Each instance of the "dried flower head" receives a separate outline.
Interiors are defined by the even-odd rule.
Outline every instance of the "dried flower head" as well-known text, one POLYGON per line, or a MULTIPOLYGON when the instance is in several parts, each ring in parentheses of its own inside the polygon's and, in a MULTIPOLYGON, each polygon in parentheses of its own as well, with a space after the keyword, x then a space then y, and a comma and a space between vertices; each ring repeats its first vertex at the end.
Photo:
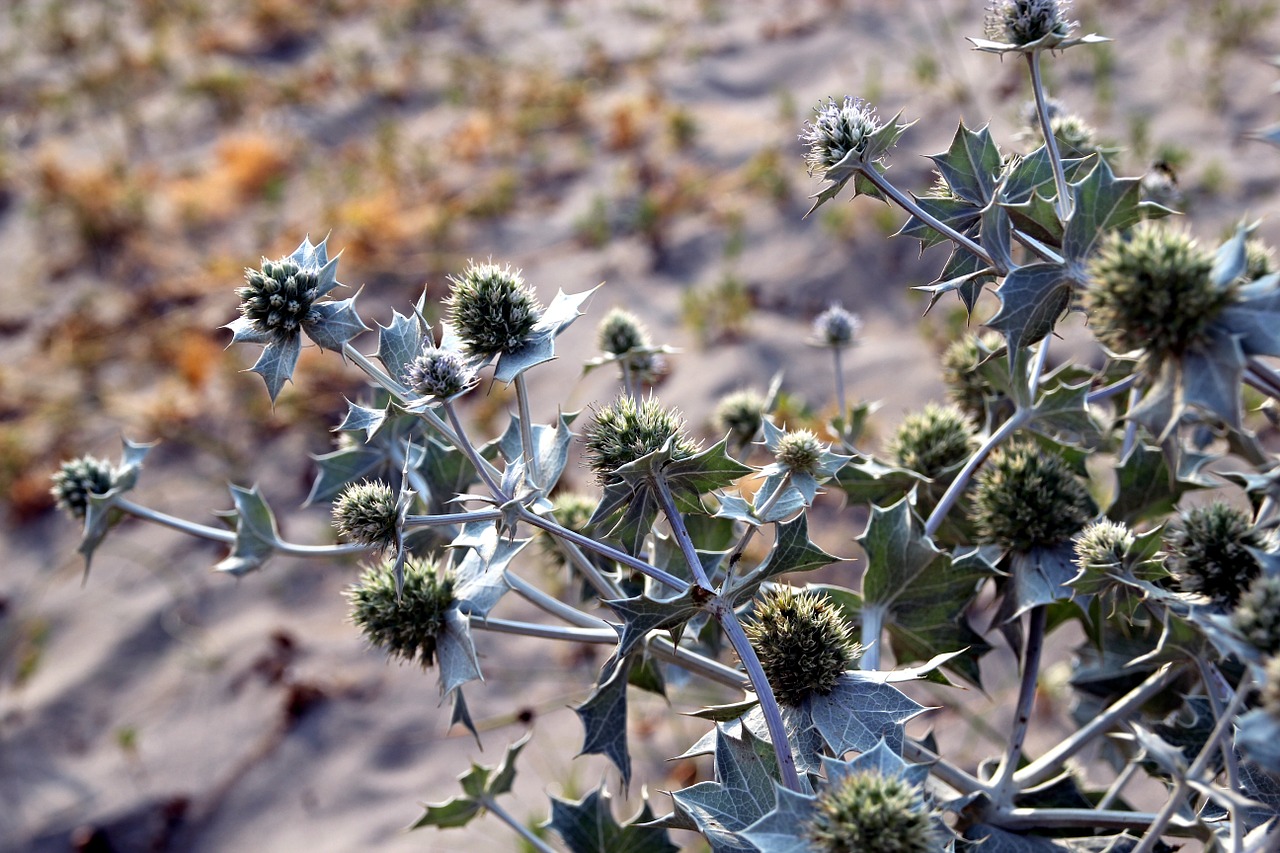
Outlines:
POLYGON ((1080 530, 1095 512, 1095 507, 1082 481, 1061 457, 1030 442, 1020 441, 999 448, 992 453, 977 479, 971 515, 981 541, 1019 552, 1056 546, 1068 541, 1080 530))
POLYGON ((805 158, 810 175, 823 173, 843 160, 850 152, 865 153, 870 139, 881 127, 874 109, 861 99, 845 97, 841 103, 830 97, 825 104, 818 105, 814 119, 806 122, 799 139, 808 146, 805 158))
POLYGON ((635 315, 621 308, 614 308, 603 319, 598 329, 598 339, 601 350, 610 355, 616 356, 625 354, 635 350, 651 347, 650 337, 645 327, 635 315))
POLYGON ((447 400, 469 389, 476 381, 476 371, 460 353, 451 350, 428 346, 406 366, 402 379, 415 392, 424 396, 447 400))
POLYGON ((1088 267, 1092 282, 1083 294, 1083 304, 1100 342, 1119 354, 1143 349, 1158 362, 1177 357, 1199 341, 1232 297, 1232 289, 1216 287, 1210 277, 1214 257, 1185 232, 1145 222, 1126 233, 1114 232, 1107 237, 1088 267))
POLYGON ((902 776, 884 775, 874 770, 852 772, 817 795, 815 812, 804 833, 814 849, 834 853, 933 853, 941 848, 929 811, 920 792, 902 776))
POLYGON ((847 311, 838 303, 833 303, 814 320, 813 333, 817 343, 822 346, 842 349, 852 346, 861 328, 861 320, 857 314, 847 311))
POLYGON ((718 403, 714 413, 713 420, 716 430, 721 434, 728 433, 734 441, 744 445, 755 440, 762 426, 767 401, 762 395, 752 389, 745 389, 725 395, 718 403))
POLYGON ((796 473, 815 475, 827 449, 812 431, 805 429, 786 432, 779 440, 775 457, 776 462, 796 473))
POLYGON ((263 257, 260 269, 245 269, 246 284, 235 291, 241 300, 238 312, 251 323, 257 332, 283 338, 297 334, 306 325, 312 324, 321 319, 312 307, 320 295, 319 268, 301 266, 293 256, 273 261, 263 257))
POLYGON ((1242 596, 1231 616, 1232 625, 1243 638, 1265 655, 1272 656, 1280 653, 1280 576, 1262 574, 1257 577, 1242 596))
POLYGON ((541 306, 518 272, 507 266, 471 262, 461 276, 450 277, 451 291, 445 302, 449 310, 449 321, 462 341, 468 355, 484 358, 515 351, 528 341, 542 314, 541 306))
POLYGON ((588 464, 601 478, 603 482, 609 482, 615 470, 662 448, 669 440, 673 440, 672 453, 676 459, 696 454, 696 445, 683 434, 684 423, 678 412, 665 410, 657 399, 651 397, 639 402, 625 395, 599 411, 586 431, 585 452, 588 464))
POLYGON ((973 426, 966 414, 956 405, 941 406, 931 403, 920 412, 907 415, 890 442, 890 450, 898 466, 909 469, 934 480, 948 469, 965 462, 972 450, 973 438, 973 426))
POLYGON ((1067 4, 1064 0, 994 0, 989 7, 986 23, 986 34, 991 40, 1019 46, 1030 44, 1050 35, 1065 39, 1075 24, 1065 19, 1067 4))
POLYGON ((334 524, 339 534, 348 539, 362 544, 384 548, 396 548, 398 540, 398 511, 396 495, 386 483, 366 481, 347 485, 332 506, 334 524))
POLYGON ((86 455, 63 463, 52 477, 51 493, 58 507, 77 520, 83 520, 87 513, 90 495, 101 495, 111 490, 115 484, 115 471, 107 461, 86 455))
POLYGON ((351 618, 371 643, 408 662, 419 661, 424 668, 434 665, 437 640, 446 628, 446 614, 453 603, 453 580, 432 562, 408 560, 404 567, 404 586, 398 597, 393 567, 389 561, 367 569, 358 582, 346 592, 352 608, 351 618))
POLYGON ((862 647, 853 640, 853 630, 827 595, 779 585, 764 593, 756 600, 753 615, 743 624, 779 702, 796 708, 810 695, 827 695, 833 690, 840 676, 861 656, 862 647))
POLYGON ((1133 531, 1125 524, 1107 519, 1103 519, 1090 524, 1082 530, 1075 543, 1076 563, 1083 570, 1109 571, 1121 567, 1130 548, 1134 545, 1136 540, 1133 531))
POLYGON ((1221 501, 1216 501, 1210 504, 1193 508, 1166 531, 1164 542, 1167 552, 1166 565, 1183 591, 1208 597, 1215 605, 1233 608, 1262 569, 1249 548, 1265 548, 1265 538, 1254 526, 1246 512, 1221 501))

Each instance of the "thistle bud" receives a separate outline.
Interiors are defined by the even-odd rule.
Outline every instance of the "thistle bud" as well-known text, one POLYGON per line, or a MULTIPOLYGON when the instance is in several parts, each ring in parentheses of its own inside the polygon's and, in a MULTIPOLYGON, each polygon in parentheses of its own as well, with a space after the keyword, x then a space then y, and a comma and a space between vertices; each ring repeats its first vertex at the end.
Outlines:
POLYGON ((434 347, 426 347, 413 361, 405 365, 404 381, 412 390, 424 396, 447 400, 469 389, 476 379, 476 372, 458 352, 434 347))
POLYGON ((111 490, 115 484, 115 473, 109 462, 88 455, 62 463, 60 468, 52 477, 51 493, 58 507, 77 520, 83 520, 87 513, 90 495, 101 495, 111 490))
POLYGON ((1260 575, 1251 584, 1248 589, 1241 597, 1231 616, 1232 625, 1243 638, 1267 657, 1280 653, 1280 576, 1260 575))
POLYGON ((813 321, 813 333, 818 345, 838 349, 851 348, 862 325, 858 315, 846 310, 838 303, 833 303, 813 321))
POLYGON ((762 426, 766 401, 764 397, 754 390, 744 389, 725 396, 717 404, 713 418, 714 427, 721 435, 728 433, 734 441, 742 445, 747 444, 755 440, 762 426))
POLYGON ((949 345, 942 355, 943 380, 953 401, 979 423, 986 418, 987 398, 1004 397, 1002 393, 991 387, 978 370, 983 361, 1001 346, 998 335, 991 333, 984 335, 967 335, 949 345))
POLYGON ((1065 19, 1067 3, 1062 0, 994 0, 989 7, 986 23, 986 32, 989 39, 1019 46, 1030 44, 1050 35, 1065 39, 1075 24, 1065 19))
POLYGON ((1264 709, 1273 717, 1280 719, 1280 656, 1270 658, 1265 667, 1265 674, 1261 690, 1261 703, 1264 709))
POLYGON ((1192 509, 1167 531, 1164 541, 1167 552, 1166 565, 1183 591, 1204 596, 1217 606, 1228 608, 1236 606, 1244 592, 1261 572, 1261 567, 1249 548, 1263 549, 1267 543, 1245 512, 1221 501, 1192 509))
POLYGON ((1061 457, 1029 442, 1017 442, 997 449, 992 453, 977 479, 971 513, 980 541, 1023 553, 1039 548, 1048 548, 1067 542, 1080 530, 1095 512, 1095 507, 1084 484, 1061 457))
POLYGON ((1075 543, 1076 564, 1083 570, 1111 571, 1119 568, 1123 565, 1129 549, 1135 544, 1135 536, 1131 529, 1125 524, 1104 519, 1088 525, 1080 534, 1075 543))
POLYGON ((311 308, 319 295, 319 270, 314 268, 302 268, 291 257, 273 261, 263 258, 260 270, 245 269, 246 284, 235 291, 241 300, 239 308, 241 315, 250 321, 257 331, 281 337, 287 337, 299 332, 303 325, 315 321, 311 308))
POLYGON ((852 772, 817 795, 815 812, 804 832, 813 849, 835 853, 852 853, 856 851, 874 851, 878 853, 931 853, 942 848, 931 816, 920 792, 904 778, 871 770, 852 772))
POLYGON ((796 473, 814 475, 817 470, 826 449, 813 432, 805 429, 788 432, 779 439, 775 458, 778 463, 796 473))
POLYGON ((372 644, 384 649, 390 655, 411 662, 417 660, 426 669, 434 664, 437 640, 446 628, 445 616, 453 603, 453 579, 429 561, 417 562, 409 559, 404 566, 404 585, 398 596, 392 563, 386 562, 366 570, 358 582, 346 592, 352 609, 351 619, 372 644))
POLYGON ((341 536, 359 543, 388 549, 396 547, 398 539, 398 512, 396 496, 388 485, 380 482, 362 482, 348 485, 333 504, 332 511, 335 526, 341 536))
POLYGON ((601 350, 610 355, 617 356, 639 349, 643 349, 651 346, 648 332, 638 318, 631 313, 616 307, 602 321, 598 330, 598 339, 601 350))
POLYGON ((670 440, 674 439, 672 450, 675 459, 693 455, 697 448, 683 433, 683 421, 678 412, 665 410, 657 399, 651 397, 640 402, 628 397, 622 397, 598 412, 586 432, 585 451, 588 465, 607 483, 615 470, 660 449, 670 440))
POLYGON ((477 357, 488 357, 514 351, 527 342, 541 317, 542 307, 517 271, 491 263, 471 264, 460 277, 450 277, 451 291, 445 302, 449 310, 450 323, 461 339, 468 354, 477 357))
POLYGON ((956 405, 940 406, 931 403, 921 412, 908 415, 898 429, 889 446, 898 466, 914 471, 933 480, 947 470, 964 462, 972 451, 973 427, 967 416, 956 405))
POLYGON ((796 708, 810 695, 827 695, 834 689, 839 678, 862 654, 862 647, 853 640, 853 630, 827 595, 780 586, 762 594, 755 604, 754 611, 744 627, 779 702, 796 708))

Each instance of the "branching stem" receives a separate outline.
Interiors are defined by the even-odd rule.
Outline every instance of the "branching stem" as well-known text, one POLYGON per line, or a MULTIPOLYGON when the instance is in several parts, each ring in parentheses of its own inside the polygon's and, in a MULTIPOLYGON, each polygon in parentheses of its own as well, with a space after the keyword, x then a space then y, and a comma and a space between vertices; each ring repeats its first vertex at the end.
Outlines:
POLYGON ((521 441, 526 465, 526 476, 536 489, 549 488, 549 484, 543 484, 534 443, 527 385, 524 374, 520 372, 515 379, 515 385, 519 417, 521 441))
POLYGON ((998 805, 1010 804, 1016 791, 1015 776, 1021 756, 1033 709, 1047 622, 1047 606, 1041 603, 1031 609, 1028 619, 1027 639, 1023 658, 1021 680, 1008 749, 992 783, 993 798, 998 805))
POLYGON ((682 513, 677 508, 669 486, 663 474, 659 472, 651 478, 660 503, 671 527, 674 536, 688 565, 696 585, 708 591, 714 590, 699 558, 684 521, 682 513))
POLYGON ((884 194, 906 211, 946 237, 976 256, 986 264, 994 267, 999 268, 987 251, 975 241, 934 217, 899 190, 870 164, 860 169, 859 173, 884 194))
MULTIPOLYGON (((136 517, 192 536, 226 544, 234 544, 237 537, 236 532, 223 528, 217 528, 196 523, 149 508, 125 499, 119 499, 113 506, 136 517)), ((358 543, 327 545, 313 545, 297 544, 278 540, 273 543, 278 552, 291 556, 309 558, 326 558, 370 551, 370 546, 358 543)))
POLYGON ((490 798, 485 800, 484 806, 493 814, 514 830, 523 840, 540 853, 557 853, 554 849, 512 816, 490 798))
POLYGON ((520 507, 521 520, 581 547, 621 563, 665 584, 682 593, 691 586, 688 582, 646 562, 608 545, 563 527, 555 522, 538 516, 526 507, 520 507))
POLYGON ((1072 200, 1055 134, 1052 129, 1040 66, 1041 52, 1036 49, 1026 54, 1029 67, 1039 122, 1045 141, 1046 149, 1050 159, 1057 193, 1056 206, 1060 221, 1065 224, 1071 217, 1073 212, 1072 200))

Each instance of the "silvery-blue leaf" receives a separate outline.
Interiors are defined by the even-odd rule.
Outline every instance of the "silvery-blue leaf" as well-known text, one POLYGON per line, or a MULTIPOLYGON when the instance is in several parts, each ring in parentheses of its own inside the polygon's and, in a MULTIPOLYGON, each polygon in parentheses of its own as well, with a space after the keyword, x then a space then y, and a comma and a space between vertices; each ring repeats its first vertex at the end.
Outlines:
POLYGON ((271 557, 280 541, 274 516, 257 486, 247 489, 231 484, 229 488, 231 492, 234 510, 217 513, 224 518, 233 519, 236 537, 229 555, 214 566, 214 570, 238 577, 260 568, 271 557))
POLYGON ((776 789, 776 802, 774 808, 764 816, 741 832, 741 836, 756 846, 759 850, 771 853, 812 853, 816 849, 799 829, 812 822, 815 812, 815 797, 796 793, 779 785, 776 789))
POLYGON ((377 355, 387 373, 399 382, 404 374, 407 366, 418 354, 424 345, 424 341, 419 324, 416 320, 394 312, 390 325, 384 326, 378 324, 378 342, 377 355))
POLYGON ((260 330, 252 319, 242 316, 222 327, 229 329, 233 332, 232 344, 239 343, 270 344, 275 338, 272 332, 260 330))
POLYGON ((1221 290, 1225 290, 1243 274, 1247 264, 1246 241, 1254 227, 1238 227, 1231 238, 1221 245, 1216 252, 1210 275, 1211 282, 1221 290))
POLYGON ((305 324, 304 328, 310 338, 323 349, 337 351, 367 329, 354 307, 356 296, 339 302, 326 302, 315 304, 312 308, 312 313, 318 318, 305 324))
POLYGON ((842 755, 850 750, 869 751, 883 738, 894 751, 901 751, 903 744, 903 725, 926 709, 891 685, 874 679, 861 672, 851 671, 841 675, 834 689, 825 696, 812 696, 805 700, 811 712, 814 724, 835 755, 842 755))
POLYGON ((450 608, 445 615, 445 631, 438 636, 436 652, 439 671, 439 679, 442 695, 447 695, 470 681, 482 678, 472 638, 469 617, 462 613, 456 608, 450 608))
POLYGON ((526 371, 538 365, 555 359, 554 346, 554 332, 548 329, 536 330, 518 349, 500 354, 494 370, 494 380, 509 384, 526 371))
POLYGON ((270 398, 274 404, 285 382, 290 380, 299 358, 301 345, 300 336, 293 335, 288 337, 276 337, 266 346, 250 371, 262 376, 267 386, 270 398))

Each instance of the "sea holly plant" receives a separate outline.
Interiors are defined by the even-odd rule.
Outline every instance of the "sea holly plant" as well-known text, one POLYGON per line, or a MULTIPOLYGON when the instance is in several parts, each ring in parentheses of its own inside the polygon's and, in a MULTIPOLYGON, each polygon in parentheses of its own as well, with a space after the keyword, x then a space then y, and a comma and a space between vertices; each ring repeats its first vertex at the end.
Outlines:
POLYGON ((896 187, 888 163, 911 125, 854 96, 826 99, 800 133, 805 165, 820 182, 813 207, 861 195, 902 208, 901 236, 950 250, 928 292, 931 306, 953 294, 983 331, 952 342, 941 364, 951 399, 910 414, 878 449, 860 435, 871 405, 849 405, 843 353, 859 339, 858 316, 835 302, 813 321, 811 344, 831 349, 834 420, 792 424, 750 378, 715 408, 718 434, 701 444, 653 387, 673 353, 623 308, 608 313, 595 334, 601 354, 585 366, 617 369, 617 393, 545 424, 532 420, 528 374, 555 370, 556 342, 583 313, 591 288, 542 302, 516 269, 491 260, 467 264, 436 307, 426 297, 370 332, 351 300, 333 301, 338 261, 321 241, 247 272, 231 342, 264 346, 254 366, 274 401, 295 368, 304 338, 338 354, 367 380, 368 393, 348 403, 336 450, 318 457, 309 503, 331 504, 338 544, 290 543, 257 487, 235 484, 220 526, 180 519, 132 500, 148 446, 126 442, 122 461, 71 460, 53 478, 56 503, 82 524, 85 565, 116 522, 130 516, 226 545, 216 570, 239 577, 266 570, 277 553, 326 560, 363 556, 348 593, 354 628, 389 655, 434 671, 455 723, 476 732, 463 692, 484 675, 477 632, 603 647, 610 652, 575 706, 586 753, 605 757, 625 793, 647 771, 631 759, 627 700, 642 689, 685 703, 691 681, 724 700, 692 712, 703 728, 683 754, 710 756, 708 774, 617 821, 605 782, 578 801, 553 796, 542 835, 507 811, 522 741, 509 748, 498 769, 474 766, 460 779, 464 795, 428 808, 414 828, 454 829, 492 815, 537 850, 670 851, 696 832, 713 851, 921 853, 928 851, 1156 851, 1192 838, 1206 850, 1259 851, 1280 849, 1280 461, 1253 432, 1243 388, 1280 400, 1280 275, 1248 221, 1215 250, 1169 219, 1147 181, 1121 175, 1122 153, 1098 147, 1046 89, 1041 65, 1066 48, 1091 49, 1061 0, 996 0, 974 48, 1028 65, 1033 129, 1002 148, 989 129, 959 125, 947 150, 931 156, 937 180, 919 193, 896 187), (927 727, 933 705, 959 684, 990 685, 989 652, 1004 642, 1018 659, 1006 742, 983 760, 927 727), (1070 730, 1047 749, 1031 749, 1046 648, 1076 625, 1070 730), (514 388, 513 412, 498 435, 473 436, 465 402, 488 381, 514 388), (1070 311, 1084 314, 1097 348, 1079 363, 1050 359, 1057 326, 1070 311), (571 579, 543 586, 524 567, 548 559, 571 579), (592 494, 569 488, 575 454, 586 463, 592 494), (542 616, 512 619, 503 603, 514 595, 542 616), (853 558, 832 554, 817 542, 857 542, 853 558), (1146 775, 1165 796, 1132 793, 1146 775))

